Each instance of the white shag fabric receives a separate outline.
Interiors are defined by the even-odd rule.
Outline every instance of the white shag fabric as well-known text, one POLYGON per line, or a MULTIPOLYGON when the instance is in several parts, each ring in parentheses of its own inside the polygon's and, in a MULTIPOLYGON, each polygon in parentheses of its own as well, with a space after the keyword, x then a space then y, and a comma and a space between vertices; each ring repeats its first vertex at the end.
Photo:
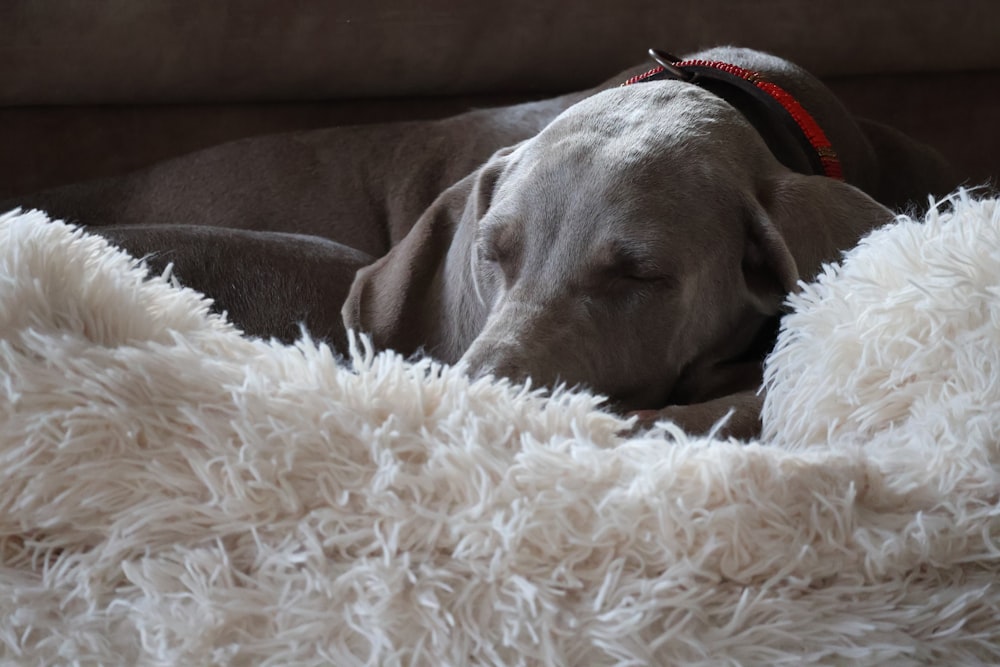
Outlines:
POLYGON ((930 214, 924 225, 905 218, 874 234, 797 296, 767 371, 766 440, 751 445, 686 437, 672 428, 628 439, 616 435, 624 423, 599 411, 594 398, 570 392, 547 397, 498 382, 470 381, 454 370, 359 350, 346 365, 308 339, 294 346, 244 339, 196 294, 156 278, 100 240, 33 212, 0 216, 0 661, 5 664, 252 665, 779 665, 992 664, 1000 656, 1000 204, 957 197, 954 212, 930 214))

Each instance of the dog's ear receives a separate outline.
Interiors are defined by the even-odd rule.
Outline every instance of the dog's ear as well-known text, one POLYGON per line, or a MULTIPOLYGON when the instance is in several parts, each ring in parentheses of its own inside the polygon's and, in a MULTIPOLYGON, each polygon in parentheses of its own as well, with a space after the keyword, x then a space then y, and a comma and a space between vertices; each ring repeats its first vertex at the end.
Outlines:
POLYGON ((750 206, 747 216, 745 238, 741 267, 743 279, 752 305, 758 311, 769 315, 778 312, 785 296, 794 289, 799 279, 799 271, 793 255, 777 226, 772 221, 768 213, 758 206, 750 206))
POLYGON ((742 269, 745 282, 752 302, 762 313, 777 313, 786 294, 796 289, 798 281, 812 279, 824 263, 838 260, 842 252, 851 248, 868 232, 889 222, 893 218, 892 212, 858 189, 841 181, 823 176, 810 176, 788 173, 767 179, 759 190, 757 201, 750 207, 742 269))
POLYGON ((477 223, 489 206, 494 188, 506 164, 505 159, 514 148, 500 150, 476 171, 443 192, 423 214, 406 236, 383 257, 358 272, 342 309, 342 316, 346 327, 370 335, 375 347, 410 354, 424 350, 447 362, 456 361, 464 349, 462 341, 454 338, 468 328, 468 322, 453 320, 470 318, 477 303, 470 265, 477 223))
POLYGON ((874 149, 878 165, 878 182, 873 193, 877 200, 894 210, 901 211, 916 208, 921 210, 926 207, 928 195, 940 198, 954 192, 963 183, 959 174, 943 155, 932 148, 911 138, 899 130, 865 118, 855 118, 856 122, 874 149))

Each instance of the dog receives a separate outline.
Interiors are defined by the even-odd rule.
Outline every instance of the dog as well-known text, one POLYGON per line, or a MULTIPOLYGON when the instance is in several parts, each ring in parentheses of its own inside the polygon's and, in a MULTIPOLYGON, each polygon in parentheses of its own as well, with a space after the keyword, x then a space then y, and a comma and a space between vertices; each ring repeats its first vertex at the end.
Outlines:
POLYGON ((543 384, 583 385, 609 397, 618 409, 635 412, 644 423, 667 417, 694 431, 704 431, 735 408, 727 433, 748 438, 759 430, 760 365, 785 296, 870 230, 891 220, 891 208, 925 195, 950 191, 958 181, 938 155, 888 130, 872 129, 895 152, 876 154, 868 137, 828 90, 802 70, 778 58, 742 49, 716 49, 689 60, 735 65, 781 87, 810 112, 838 153, 838 178, 783 164, 749 117, 711 89, 682 80, 646 82, 599 92, 573 105, 532 138, 497 152, 483 167, 445 192, 391 252, 359 272, 343 310, 348 326, 371 333, 379 346, 410 352, 422 347, 445 361, 466 363, 473 373, 486 373, 543 384))
POLYGON ((288 322, 299 321, 343 342, 344 326, 370 334, 376 346, 410 354, 422 351, 475 372, 548 385, 580 385, 607 396, 613 409, 637 415, 641 425, 666 417, 693 431, 705 431, 734 408, 727 433, 747 438, 759 431, 760 369, 786 295, 870 230, 891 220, 893 210, 954 189, 959 181, 940 155, 887 127, 854 119, 821 82, 785 60, 752 50, 724 47, 689 56, 682 63, 658 53, 659 68, 631 70, 593 90, 535 103, 474 112, 443 121, 328 130, 245 140, 166 163, 122 179, 65 188, 16 202, 88 224, 129 250, 179 261, 206 242, 201 227, 209 226, 217 255, 231 258, 225 271, 197 273, 204 257, 179 272, 181 281, 214 297, 228 274, 247 286, 222 304, 237 324, 261 335, 289 335, 288 322), (297 253, 314 244, 314 266, 295 274, 297 253), (253 255, 250 268, 229 246, 253 255), (311 286, 300 296, 293 286, 302 279, 311 286), (342 304, 342 324, 328 315, 342 304), (316 280, 324 263, 337 267, 316 280))

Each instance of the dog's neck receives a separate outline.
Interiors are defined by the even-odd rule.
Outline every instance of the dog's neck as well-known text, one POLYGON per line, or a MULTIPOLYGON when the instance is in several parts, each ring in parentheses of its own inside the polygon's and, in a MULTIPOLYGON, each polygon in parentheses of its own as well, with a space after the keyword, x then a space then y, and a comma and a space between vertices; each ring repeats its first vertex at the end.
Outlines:
POLYGON ((659 65, 624 82, 622 86, 663 79, 675 79, 696 85, 718 96, 736 108, 756 129, 777 159, 788 168, 803 174, 820 175, 843 180, 842 168, 837 154, 822 128, 794 96, 776 84, 767 80, 760 74, 729 63, 707 60, 682 60, 651 48, 650 53, 659 65))

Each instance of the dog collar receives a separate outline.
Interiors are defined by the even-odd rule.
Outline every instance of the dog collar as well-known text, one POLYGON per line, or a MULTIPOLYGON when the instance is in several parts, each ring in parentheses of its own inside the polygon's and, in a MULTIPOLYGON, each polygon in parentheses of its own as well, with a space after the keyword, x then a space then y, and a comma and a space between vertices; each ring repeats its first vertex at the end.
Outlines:
POLYGON ((720 97, 739 110, 758 131, 778 160, 790 168, 801 173, 822 175, 844 181, 841 164, 836 151, 818 123, 792 95, 760 74, 729 63, 699 59, 681 60, 657 49, 650 49, 649 53, 659 65, 624 82, 623 86, 655 80, 674 79, 694 84, 720 97))

